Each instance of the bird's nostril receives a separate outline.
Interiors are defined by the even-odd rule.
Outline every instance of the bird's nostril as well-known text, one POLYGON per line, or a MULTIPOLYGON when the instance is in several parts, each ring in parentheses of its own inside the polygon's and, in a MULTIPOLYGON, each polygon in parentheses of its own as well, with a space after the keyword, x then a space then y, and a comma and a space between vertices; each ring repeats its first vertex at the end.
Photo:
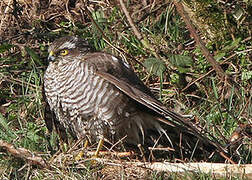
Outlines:
POLYGON ((48 57, 48 61, 54 61, 55 60, 55 56, 53 55, 55 55, 54 52, 55 51, 50 51, 48 57))
POLYGON ((55 59, 55 57, 54 56, 50 56, 49 54, 48 59, 48 61, 54 61, 55 59))

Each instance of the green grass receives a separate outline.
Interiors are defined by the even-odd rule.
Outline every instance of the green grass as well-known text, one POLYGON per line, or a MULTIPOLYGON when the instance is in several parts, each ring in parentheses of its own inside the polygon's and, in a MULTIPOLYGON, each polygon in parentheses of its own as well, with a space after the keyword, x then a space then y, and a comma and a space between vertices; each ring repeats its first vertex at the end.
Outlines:
MULTIPOLYGON (((246 40, 249 36, 249 29, 245 23, 236 26, 238 33, 234 32, 235 40, 229 35, 225 25, 222 30, 225 35, 219 42, 216 38, 207 40, 207 47, 216 57, 219 63, 230 57, 222 66, 225 72, 234 80, 235 84, 229 84, 225 81, 220 81, 214 71, 196 82, 186 90, 181 91, 187 84, 203 76, 212 68, 198 47, 193 43, 183 22, 172 4, 167 3, 167 5, 157 4, 152 9, 148 8, 148 12, 153 11, 143 20, 136 24, 142 35, 160 57, 160 59, 154 56, 152 52, 144 47, 134 34, 120 7, 112 4, 106 5, 97 2, 93 4, 95 8, 91 15, 112 45, 121 49, 143 63, 145 67, 141 66, 127 56, 127 59, 144 82, 151 87, 156 94, 166 105, 186 113, 196 115, 201 125, 223 143, 226 143, 239 124, 248 124, 252 118, 251 88, 252 76, 251 65, 251 41, 246 40)), ((40 154, 47 161, 54 159, 53 155, 61 148, 56 134, 50 135, 47 130, 43 118, 43 105, 41 91, 43 75, 47 65, 46 61, 48 44, 52 40, 65 35, 77 35, 87 39, 97 50, 107 51, 124 58, 124 53, 120 53, 107 44, 101 33, 85 14, 83 21, 78 17, 66 18, 60 15, 58 19, 46 20, 42 18, 29 19, 24 13, 24 17, 19 17, 19 38, 15 39, 16 33, 11 32, 4 38, 0 45, 0 139, 12 144, 17 148, 21 147, 40 154), (29 23, 30 30, 25 29, 25 23, 29 23)), ((36 166, 31 166, 21 158, 17 158, 0 147, 0 179, 95 179, 102 176, 104 165, 98 165, 94 167, 87 162, 83 163, 83 167, 78 167, 74 164, 51 162, 52 169, 42 169, 36 166)), ((194 174, 190 173, 184 175, 149 172, 147 177, 151 179, 160 179, 164 178, 173 179, 215 179, 212 175, 201 173, 194 174)), ((245 137, 238 150, 234 145, 235 150, 240 154, 240 158, 234 157, 241 164, 251 163, 251 139, 245 137)), ((73 162, 67 152, 71 146, 66 147, 66 152, 62 153, 62 161, 73 162)), ((140 2, 135 5, 130 1, 131 13, 141 9, 140 2)), ((146 14, 141 11, 132 19, 136 22, 146 14)), ((242 2, 242 6, 246 11, 252 4, 242 2)), ((220 13, 214 17, 222 16, 223 11, 220 7, 215 13, 220 13)), ((127 180, 128 174, 123 171, 119 174, 127 180)), ((64 12, 58 8, 54 8, 60 14, 64 12)), ((18 28, 10 23, 10 29, 18 28)), ((229 20, 230 25, 234 26, 234 21, 229 20)), ((53 13, 53 8, 47 11, 53 13)))

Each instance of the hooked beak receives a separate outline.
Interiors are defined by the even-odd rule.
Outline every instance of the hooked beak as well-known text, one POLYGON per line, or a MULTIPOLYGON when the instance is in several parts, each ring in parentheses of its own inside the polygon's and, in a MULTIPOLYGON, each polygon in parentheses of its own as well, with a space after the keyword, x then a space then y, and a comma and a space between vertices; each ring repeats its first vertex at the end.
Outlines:
POLYGON ((55 60, 55 56, 53 55, 55 55, 53 51, 50 51, 48 57, 48 61, 54 61, 55 60))

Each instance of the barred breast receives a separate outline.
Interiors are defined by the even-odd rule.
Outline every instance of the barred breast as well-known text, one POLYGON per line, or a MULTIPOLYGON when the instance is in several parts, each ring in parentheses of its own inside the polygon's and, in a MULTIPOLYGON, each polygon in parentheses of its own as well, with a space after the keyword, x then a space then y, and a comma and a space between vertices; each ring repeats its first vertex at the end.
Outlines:
POLYGON ((70 63, 64 64, 60 64, 61 62, 57 64, 51 63, 46 70, 44 78, 45 93, 49 104, 50 104, 51 110, 55 112, 58 119, 66 128, 69 128, 75 132, 78 137, 87 137, 93 139, 101 138, 100 136, 107 138, 111 140, 111 136, 115 135, 116 131, 120 129, 124 124, 125 119, 129 116, 129 113, 133 113, 136 109, 130 105, 129 98, 114 86, 99 76, 95 75, 95 67, 88 64, 82 61, 77 60, 70 63))

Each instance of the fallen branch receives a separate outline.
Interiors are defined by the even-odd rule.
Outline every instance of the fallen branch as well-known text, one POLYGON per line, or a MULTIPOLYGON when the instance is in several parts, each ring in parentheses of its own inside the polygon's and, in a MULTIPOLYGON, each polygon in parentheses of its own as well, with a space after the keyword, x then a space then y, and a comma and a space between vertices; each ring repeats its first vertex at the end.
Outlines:
MULTIPOLYGON (((153 163, 149 162, 129 162, 118 160, 107 159, 97 158, 87 159, 90 160, 95 160, 100 163, 106 165, 111 166, 115 166, 131 168, 136 168, 149 169, 153 171, 161 171, 169 173, 177 173, 175 172, 184 173, 192 172, 201 173, 210 173, 215 176, 224 177, 228 175, 233 175, 243 177, 248 177, 246 178, 252 177, 252 164, 241 165, 235 164, 211 163, 180 163, 158 162, 153 163)), ((43 168, 49 168, 49 166, 43 159, 43 158, 38 155, 36 155, 28 150, 24 148, 16 148, 11 144, 0 140, 0 147, 4 148, 11 154, 16 157, 26 160, 30 165, 37 165, 43 168)), ((113 155, 120 157, 124 157, 131 156, 133 152, 114 152, 113 155)), ((105 155, 109 153, 111 156, 111 152, 101 151, 100 154, 105 155)), ((79 165, 81 168, 83 162, 80 162, 75 165, 79 165)), ((92 155, 95 153, 90 151, 88 155, 92 155)))
POLYGON ((27 161, 30 165, 36 165, 40 166, 44 168, 49 168, 49 165, 45 162, 43 158, 37 155, 36 155, 28 150, 24 148, 15 148, 14 145, 11 144, 0 140, 0 147, 4 148, 6 150, 11 154, 16 157, 20 158, 27 161))
POLYGON ((128 167, 134 168, 135 167, 149 169, 153 171, 172 173, 186 173, 190 172, 199 173, 209 173, 212 175, 219 177, 228 177, 233 176, 237 177, 250 178, 252 177, 252 164, 247 164, 241 165, 235 164, 213 163, 205 163, 207 162, 199 163, 178 163, 160 162, 156 162, 152 163, 148 162, 128 162, 112 161, 108 159, 101 159, 97 158, 95 160, 102 164, 112 166, 121 166, 125 168, 128 167))

